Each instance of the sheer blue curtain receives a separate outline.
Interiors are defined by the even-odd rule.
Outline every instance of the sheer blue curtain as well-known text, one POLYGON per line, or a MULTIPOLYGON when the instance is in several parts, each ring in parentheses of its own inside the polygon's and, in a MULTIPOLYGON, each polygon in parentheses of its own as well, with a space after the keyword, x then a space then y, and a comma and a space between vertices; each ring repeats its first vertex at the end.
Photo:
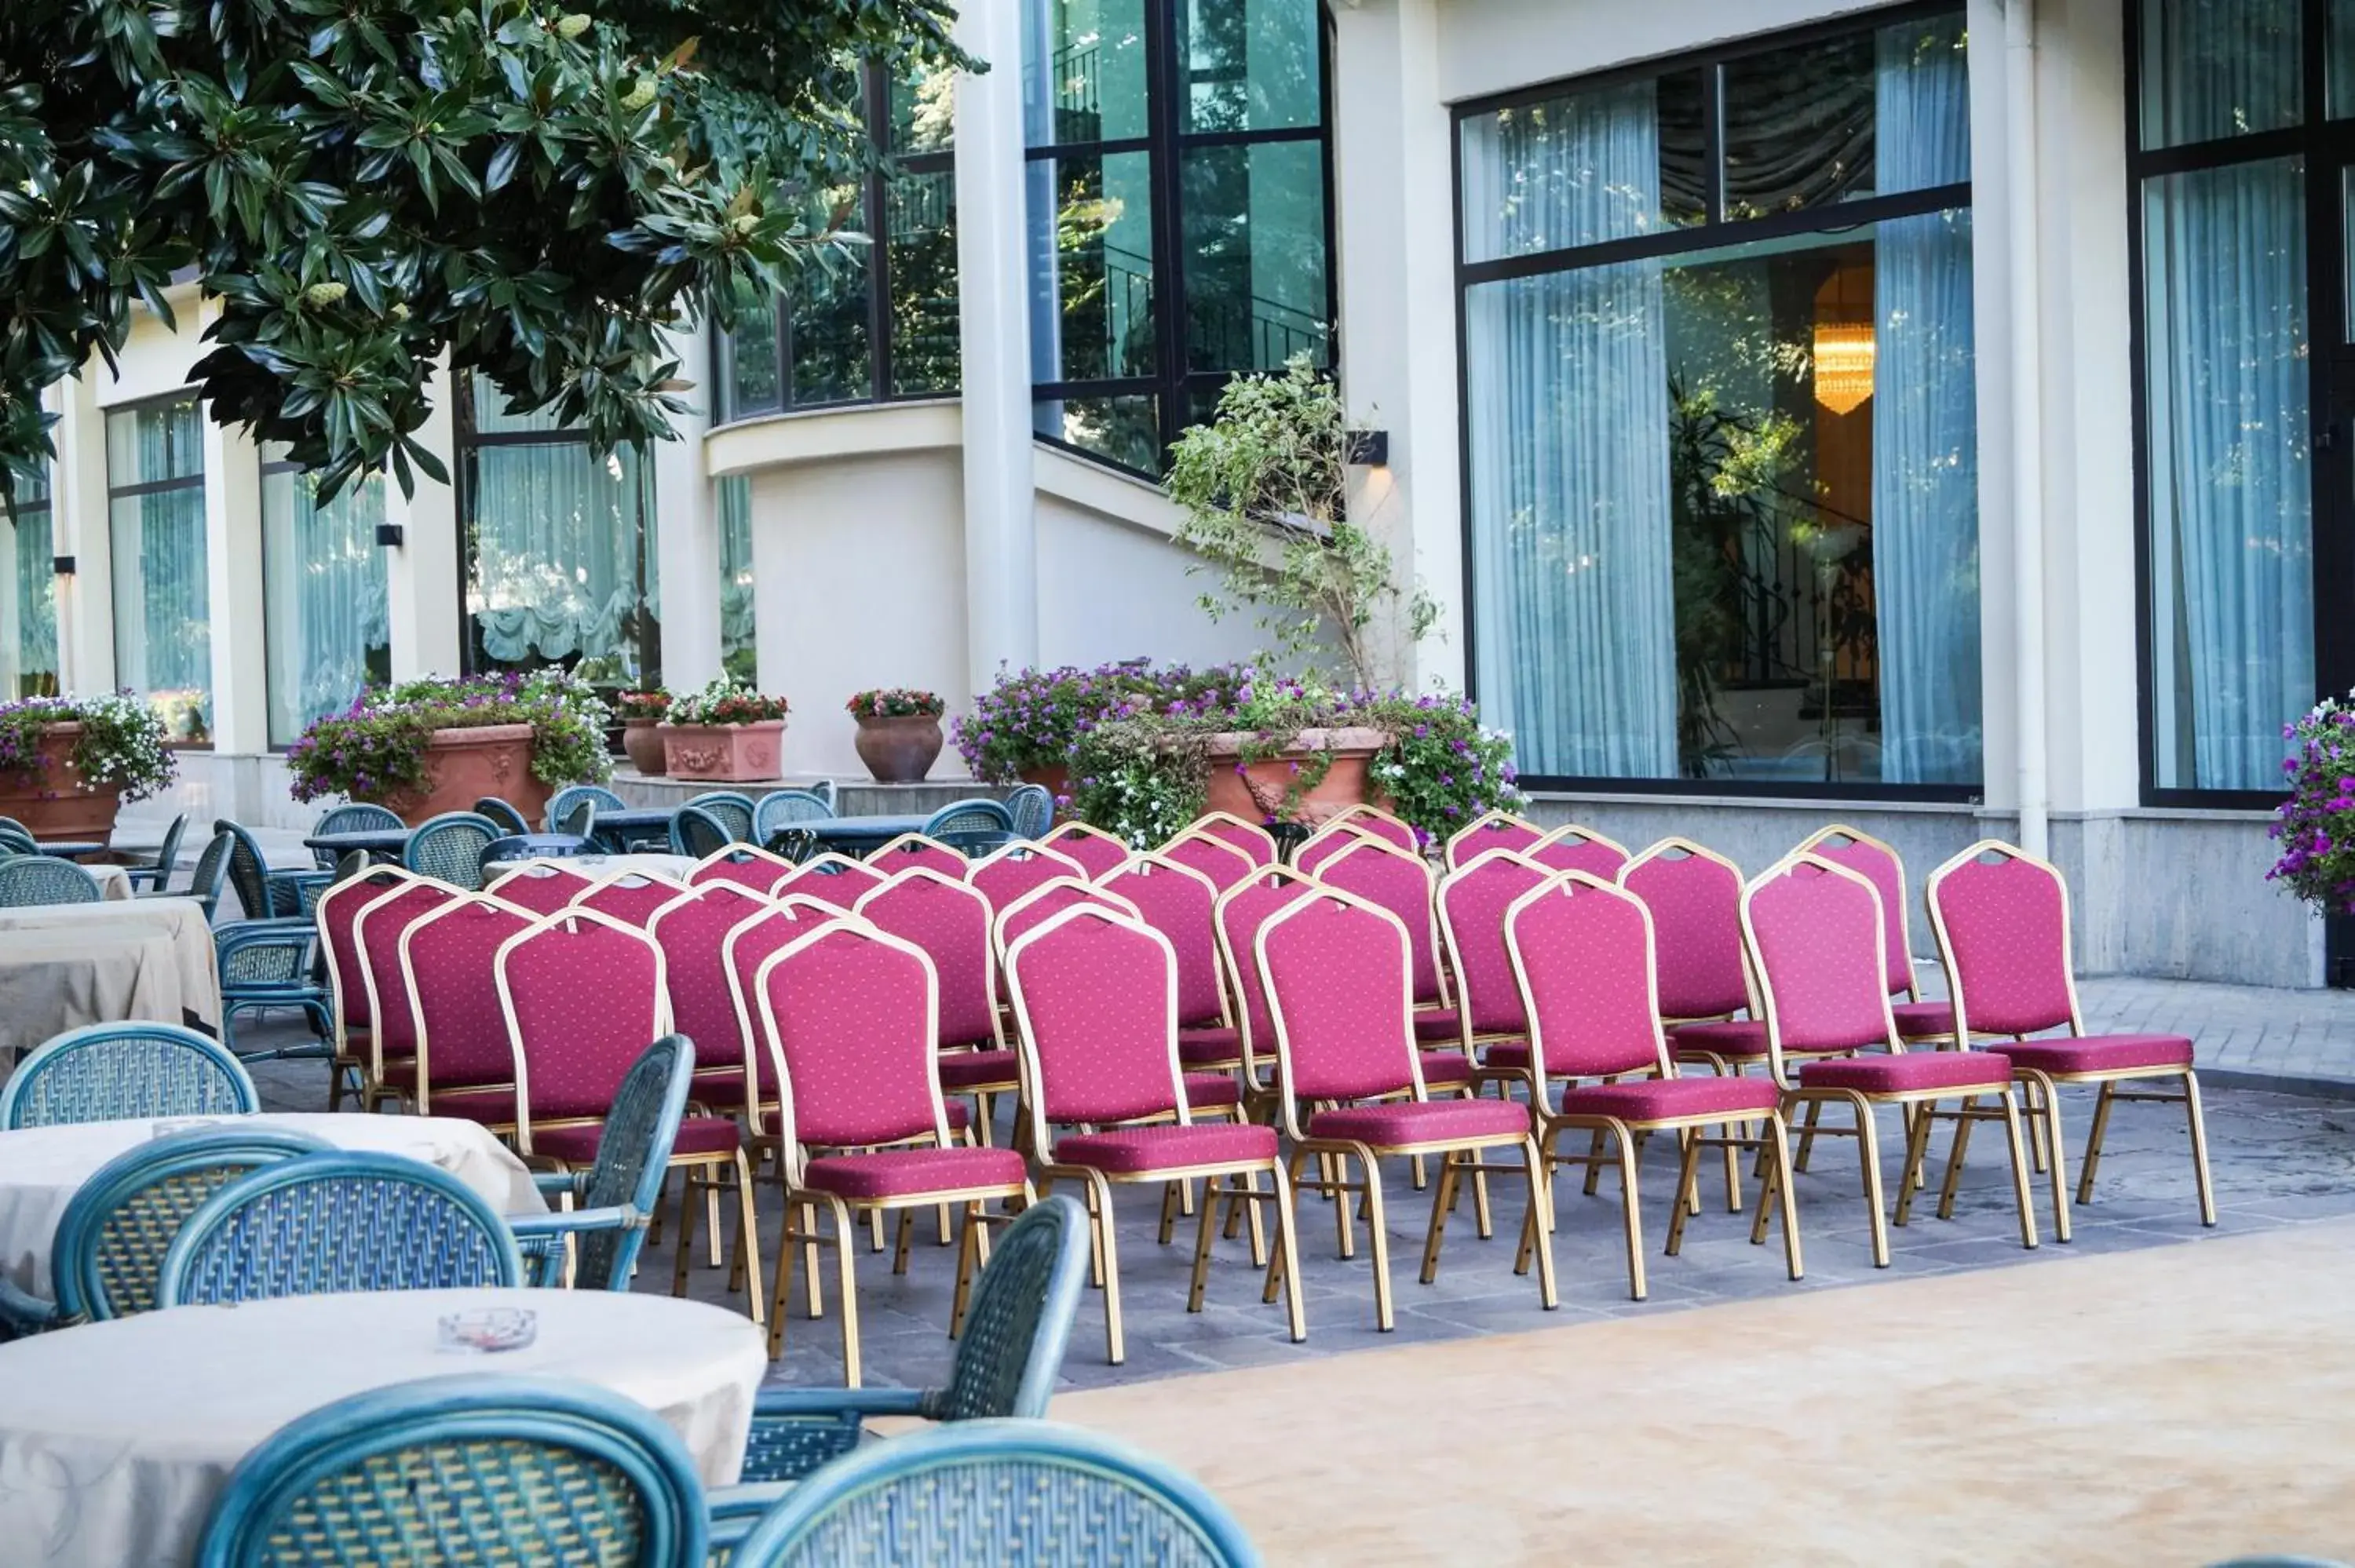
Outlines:
POLYGON ((15 491, 13 524, 0 514, 0 527, 10 530, 11 547, 0 564, 0 699, 53 692, 57 685, 58 656, 48 483, 46 475, 37 482, 19 481, 15 491))
POLYGON ((749 683, 757 679, 757 618, 750 516, 750 480, 744 475, 731 475, 716 481, 719 537, 720 598, 723 665, 730 674, 749 683))
POLYGON ((164 404, 111 411, 107 417, 107 453, 117 683, 151 697, 179 738, 200 738, 208 734, 211 671, 208 577, 200 416, 192 396, 164 404))
MULTIPOLYGON (((1967 209, 1889 220, 1876 233, 1872 510, 1883 781, 1896 783, 1970 783, 1980 779, 1982 724, 1971 227, 1967 209)), ((1959 17, 1882 28, 1879 36, 1876 99, 1878 182, 1883 191, 1921 189, 1969 179, 1968 73, 1959 17)))
POLYGON ((387 570, 374 531, 384 516, 384 481, 380 475, 349 485, 325 507, 318 504, 313 478, 302 471, 265 464, 262 483, 263 558, 269 738, 273 747, 291 743, 313 718, 345 708, 371 681, 388 679, 389 673, 387 570))
MULTIPOLYGON (((1657 261, 1638 261, 1481 284, 1465 295, 1477 691, 1488 721, 1512 731, 1523 772, 1561 777, 1668 777, 1677 771, 1675 647, 1669 469, 1669 420, 1661 273, 1657 261)), ((1464 241, 1466 260, 1484 260, 1646 233, 1659 222, 1659 137, 1653 82, 1575 94, 1468 121, 1464 124, 1464 241)))

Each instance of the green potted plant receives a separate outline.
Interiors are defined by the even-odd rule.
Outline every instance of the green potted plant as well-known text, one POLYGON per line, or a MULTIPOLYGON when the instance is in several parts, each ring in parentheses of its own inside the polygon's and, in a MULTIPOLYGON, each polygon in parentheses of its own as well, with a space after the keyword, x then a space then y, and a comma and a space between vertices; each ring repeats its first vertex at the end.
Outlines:
POLYGON ((109 842, 121 802, 153 796, 172 783, 176 768, 165 720, 150 705, 126 693, 88 697, 35 697, 0 705, 0 814, 18 820, 36 838, 109 842))
POLYGON ((642 775, 652 777, 665 775, 666 764, 665 747, 656 726, 666 716, 673 699, 667 692, 658 687, 648 691, 617 693, 613 702, 623 723, 623 747, 632 764, 642 775))
POLYGON ((448 679, 429 677, 365 693, 347 711, 314 720, 285 754, 294 798, 305 801, 334 795, 386 805, 413 826, 444 811, 466 810, 475 799, 495 795, 516 806, 529 820, 538 820, 553 790, 569 784, 603 781, 612 772, 605 744, 606 705, 591 686, 559 667, 529 673, 448 679))
POLYGON ((943 699, 932 692, 902 688, 881 688, 859 692, 848 699, 845 707, 857 722, 854 747, 879 783, 915 783, 923 780, 945 743, 940 720, 946 708, 943 699))
POLYGON ((782 772, 782 740, 789 707, 786 698, 764 694, 721 675, 698 692, 672 699, 666 717, 656 726, 665 747, 666 770, 670 777, 704 781, 740 782, 777 779, 782 772))

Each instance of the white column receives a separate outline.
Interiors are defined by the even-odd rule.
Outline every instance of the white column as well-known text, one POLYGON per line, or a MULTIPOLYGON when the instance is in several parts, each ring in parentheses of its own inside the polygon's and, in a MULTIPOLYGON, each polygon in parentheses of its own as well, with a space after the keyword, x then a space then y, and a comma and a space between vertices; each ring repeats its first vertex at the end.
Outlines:
POLYGON ((207 408, 202 426, 212 702, 211 737, 216 753, 258 753, 267 750, 266 669, 261 552, 260 458, 257 446, 247 430, 215 424, 207 408))
POLYGON ((52 510, 53 550, 57 556, 74 557, 75 574, 58 580, 61 691, 86 695, 109 691, 115 683, 112 606, 111 549, 108 514, 104 413, 98 405, 95 370, 59 384, 60 419, 52 433, 58 457, 52 510))
POLYGON ((2043 855, 2048 850, 2044 538, 2042 501, 2041 345, 2038 265, 2035 6, 2032 0, 2009 0, 2006 13, 2007 159, 2009 236, 2008 275, 2011 284, 2010 356, 2013 534, 2015 542, 2012 585, 2018 620, 2017 699, 2019 843, 2032 854, 2043 855))
POLYGON ((461 668, 460 547, 455 485, 459 479, 454 437, 453 395, 445 365, 432 388, 435 406, 416 437, 449 468, 453 484, 443 486, 419 473, 415 495, 404 498, 398 482, 388 476, 385 520, 402 528, 403 544, 387 550, 390 669, 396 682, 432 674, 455 675, 461 668))
MULTIPOLYGON (((1021 669, 1038 658, 1037 526, 1031 424, 1021 85, 1023 6, 1015 0, 963 6, 954 34, 959 46, 992 67, 986 73, 958 78, 955 123, 964 433, 964 559, 967 604, 967 685, 986 684, 1000 663, 1021 669)), ((966 694, 950 692, 953 705, 966 694)))
POLYGON ((662 680, 672 691, 686 691, 703 686, 721 672, 721 645, 719 515, 711 480, 706 467, 704 443, 717 394, 708 329, 699 322, 665 334, 671 354, 679 361, 679 378, 692 385, 687 394, 693 410, 673 418, 678 440, 656 443, 651 452, 660 599, 662 680))

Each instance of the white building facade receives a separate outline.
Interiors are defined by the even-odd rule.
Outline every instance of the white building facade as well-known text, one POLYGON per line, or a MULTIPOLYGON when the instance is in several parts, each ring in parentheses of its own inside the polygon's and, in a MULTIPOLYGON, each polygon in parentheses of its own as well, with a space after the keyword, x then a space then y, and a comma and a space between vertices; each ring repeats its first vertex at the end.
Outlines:
POLYGON ((183 388, 204 306, 191 296, 176 335, 143 318, 123 365, 59 388, 59 461, 48 493, 20 512, 0 606, 0 673, 20 691, 126 685, 153 696, 192 739, 179 802, 199 811, 296 823, 276 753, 371 679, 566 661, 604 683, 693 687, 726 667, 794 700, 789 772, 855 775, 845 697, 866 685, 929 686, 959 704, 1005 667, 1241 658, 1251 629, 1208 620, 1154 473, 1226 378, 1305 353, 1337 371, 1356 423, 1383 434, 1353 501, 1444 608, 1435 636, 1393 653, 1400 682, 1465 687, 1510 732, 1538 813, 1640 842, 1680 832, 1756 867, 1828 819, 1891 839, 1918 873, 1981 835, 2046 848, 2071 874, 2080 968, 2301 986, 2331 978, 2341 942, 2264 880, 2286 721, 2353 683, 2355 323, 2355 4, 2348 0, 995 0, 967 8, 961 39, 995 69, 952 82, 868 80, 859 111, 896 164, 813 203, 848 207, 873 239, 724 338, 680 336, 701 411, 672 443, 593 461, 579 440, 461 387, 427 433, 455 481, 407 499, 381 485, 318 509, 299 475, 203 418, 183 388))

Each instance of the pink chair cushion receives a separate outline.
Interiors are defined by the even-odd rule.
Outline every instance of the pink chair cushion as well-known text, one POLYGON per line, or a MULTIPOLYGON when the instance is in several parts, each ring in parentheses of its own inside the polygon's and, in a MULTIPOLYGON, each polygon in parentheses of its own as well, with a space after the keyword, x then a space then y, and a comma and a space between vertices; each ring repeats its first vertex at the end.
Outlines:
POLYGON ((1272 1162, 1278 1157, 1277 1137, 1273 1128, 1249 1123, 1209 1123, 1183 1126, 1164 1125, 1067 1136, 1055 1142, 1056 1162, 1126 1174, 1196 1167, 1225 1167, 1272 1162))
POLYGON ((358 1011, 364 1018, 373 1017, 373 1048, 387 1058, 411 1056, 415 1048, 415 1027, 410 997, 398 961, 399 940, 402 933, 420 917, 462 895, 432 884, 412 884, 371 903, 359 913, 356 938, 364 981, 373 995, 373 1007, 363 998, 358 1011))
POLYGON ((1180 1060, 1187 1065, 1226 1063, 1239 1060, 1241 1053, 1241 1032, 1231 1026, 1181 1028, 1178 1036, 1180 1060))
POLYGON ((1464 1053, 1423 1051, 1417 1058, 1426 1087, 1452 1087, 1468 1084, 1471 1077, 1471 1061, 1464 1053))
POLYGON ((473 1121, 487 1126, 513 1127, 518 1119, 517 1094, 512 1088, 479 1088, 447 1091, 435 1090, 431 1097, 430 1114, 434 1117, 444 1117, 473 1121))
POLYGON ((963 879, 969 862, 958 852, 938 843, 910 841, 879 851, 867 863, 889 876, 895 876, 911 868, 922 867, 954 880, 963 879))
POLYGON ((1252 1046, 1262 1059, 1273 1062, 1276 1044, 1267 997, 1254 959, 1254 942, 1259 927, 1283 908, 1311 891, 1301 884, 1287 882, 1253 885, 1239 894, 1219 913, 1228 950, 1234 962, 1231 972, 1250 1025, 1252 1046))
POLYGON ((1604 881, 1615 881, 1628 857, 1624 851, 1609 844, 1572 836, 1547 842, 1524 852, 1529 858, 1552 871, 1579 870, 1604 881))
POLYGON ((1016 1082, 1018 1075, 1017 1053, 1012 1050, 993 1049, 977 1051, 945 1053, 938 1058, 938 1075, 944 1092, 954 1093, 1016 1082))
POLYGON ((764 895, 777 883, 792 874, 793 868, 765 855, 740 852, 737 858, 727 858, 699 866, 687 877, 690 885, 701 886, 715 882, 727 882, 764 895))
POLYGON ((1080 863, 1052 851, 1033 844, 1021 854, 1002 854, 971 864, 965 879, 986 898, 994 911, 1002 912, 1029 892, 1050 881, 1067 876, 1084 880, 1086 871, 1080 863))
POLYGON ((1123 863, 1128 857, 1128 852, 1121 846, 1093 833, 1067 833, 1060 830, 1043 842, 1050 848, 1080 863, 1090 880, 1099 877, 1123 863))
POLYGON ((2191 1068, 2194 1059, 2193 1043, 2186 1037, 2157 1033, 2084 1036, 2003 1043, 1999 1052, 2016 1066, 2055 1075, 2115 1072, 2139 1069, 2170 1071, 2191 1068))
POLYGON ((847 1199, 878 1199, 932 1193, 986 1190, 1020 1190, 1027 1172, 1022 1156, 1012 1150, 972 1147, 931 1147, 822 1157, 805 1164, 802 1187, 847 1199))
MULTIPOLYGON (((732 1154, 741 1145, 740 1128, 733 1118, 715 1116, 689 1116, 682 1119, 673 1147, 673 1158, 732 1154)), ((594 1160, 602 1133, 602 1124, 587 1124, 533 1130, 533 1152, 572 1164, 585 1165, 594 1160)))
POLYGON ((1234 1107, 1241 1105, 1241 1086, 1231 1073, 1187 1073, 1182 1075, 1182 1083, 1188 1108, 1193 1110, 1234 1107))
POLYGON ((1493 819, 1448 842, 1444 854, 1450 870, 1467 865, 1483 854, 1497 850, 1522 852, 1540 842, 1543 834, 1526 822, 1493 819))
POLYGON ((1415 1036, 1420 1041, 1455 1040, 1461 1035, 1461 1014, 1457 1010, 1450 1008, 1419 1010, 1412 1014, 1415 1036))
POLYGON ((1487 1067, 1515 1071, 1525 1071, 1529 1064, 1529 1047, 1525 1040, 1492 1042, 1486 1046, 1482 1065, 1487 1067))
POLYGON ((1407 1102, 1316 1112, 1305 1129, 1309 1137, 1361 1142, 1380 1149, 1456 1146, 1462 1142, 1527 1137, 1531 1127, 1527 1108, 1518 1104, 1487 1099, 1454 1099, 1440 1101, 1407 1102))
POLYGON ((1258 869, 1256 856, 1220 837, 1199 832, 1190 832, 1167 843, 1160 852, 1164 856, 1207 876, 1221 895, 1258 869))
POLYGON ((668 910, 650 931, 665 952, 666 988, 671 1008, 674 1030, 687 1036, 696 1046, 698 1070, 741 1065, 750 1042, 735 1008, 724 956, 725 938, 735 926, 760 914, 768 905, 732 883, 725 883, 668 910))
POLYGON ((500 877, 487 891, 503 901, 539 914, 547 914, 567 906, 593 885, 593 879, 585 878, 575 873, 545 867, 533 867, 512 872, 500 877))
POLYGON ((1955 1026, 1951 1002, 1938 1001, 1891 1002, 1891 1010, 1901 1038, 1908 1040, 1952 1035, 1955 1026))
POLYGON ((1705 1075, 1635 1081, 1572 1088, 1561 1096, 1561 1113, 1611 1117, 1631 1124, 1708 1114, 1762 1115, 1777 1107, 1781 1097, 1777 1086, 1768 1078, 1705 1075))
POLYGON ((2009 1084, 2012 1065, 2004 1054, 1976 1051, 1916 1051, 1899 1055, 1875 1055, 1810 1062, 1799 1069, 1802 1087, 1850 1089, 1868 1094, 1908 1093, 1927 1090, 2000 1089, 2009 1084))
POLYGON ((1263 829, 1256 829, 1248 824, 1231 821, 1218 821, 1200 823, 1195 830, 1199 834, 1214 838, 1241 851, 1250 858, 1255 867, 1275 863, 1278 856, 1272 836, 1263 829))
POLYGON ((1726 1057, 1762 1057, 1767 1054, 1767 1032, 1763 1021, 1733 1020, 1680 1025, 1671 1032, 1671 1042, 1678 1049, 1705 1052, 1726 1057))
POLYGON ((1884 931, 1883 949, 1888 969, 1887 985, 1892 993, 1905 990, 1913 980, 1906 919, 1906 894, 1901 863, 1884 848, 1860 842, 1836 843, 1827 841, 1809 853, 1862 874, 1871 882, 1881 902, 1884 931))

